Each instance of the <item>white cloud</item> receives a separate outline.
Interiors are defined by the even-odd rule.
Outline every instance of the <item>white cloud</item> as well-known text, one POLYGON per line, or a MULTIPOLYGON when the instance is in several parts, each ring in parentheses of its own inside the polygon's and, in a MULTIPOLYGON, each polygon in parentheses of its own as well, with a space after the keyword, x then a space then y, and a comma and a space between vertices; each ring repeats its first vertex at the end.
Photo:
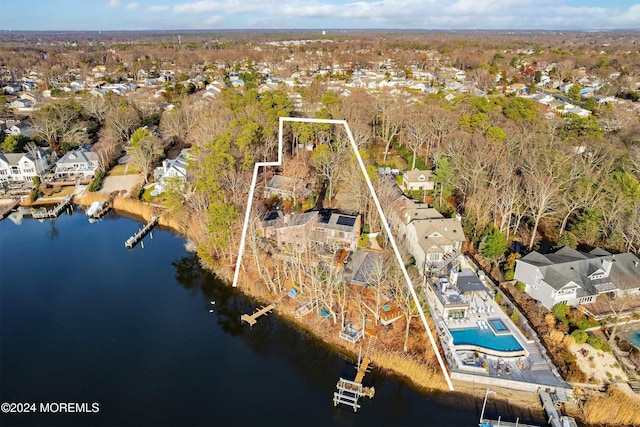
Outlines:
POLYGON ((158 12, 165 11, 169 10, 170 7, 166 5, 155 5, 153 6, 147 7, 145 10, 149 12, 158 12))
POLYGON ((216 15, 217 16, 213 16, 207 19, 205 22, 206 25, 213 26, 217 25, 221 23, 225 20, 224 16, 216 15))
POLYGON ((195 13, 195 14, 211 12, 215 11, 221 7, 218 2, 204 0, 200 1, 191 3, 186 3, 175 5, 173 11, 176 13, 195 13))
POLYGON ((130 2, 132 3, 128 3, 125 7, 125 9, 130 10, 137 10, 139 6, 139 3, 135 2, 130 2))
POLYGON ((245 17, 244 24, 249 26, 262 25, 270 26, 279 24, 283 27, 298 27, 302 18, 306 24, 318 27, 369 28, 479 29, 585 29, 636 28, 640 17, 640 5, 631 6, 625 10, 619 6, 610 6, 611 2, 601 0, 599 5, 589 7, 575 6, 578 2, 566 0, 334 0, 330 2, 323 0, 281 0, 277 3, 266 4, 265 0, 195 0, 176 4, 171 10, 177 14, 205 14, 197 21, 209 25, 217 25, 226 17, 227 24, 234 22, 232 16, 245 17), (210 14, 216 14, 210 18, 205 17, 210 14))
POLYGON ((113 8, 119 6, 120 3, 119 0, 109 0, 109 2, 104 6, 111 8, 113 8))

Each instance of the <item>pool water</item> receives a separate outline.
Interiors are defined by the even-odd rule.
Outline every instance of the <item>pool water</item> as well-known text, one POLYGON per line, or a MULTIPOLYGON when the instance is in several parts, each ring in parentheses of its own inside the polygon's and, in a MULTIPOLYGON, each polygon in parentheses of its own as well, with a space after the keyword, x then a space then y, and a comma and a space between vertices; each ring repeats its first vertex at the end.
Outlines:
POLYGON ((476 328, 455 329, 450 331, 454 341, 454 345, 474 345, 498 351, 503 351, 507 352, 514 351, 519 351, 524 350, 512 334, 496 335, 489 329, 476 328))
POLYGON ((499 319, 489 319, 488 321, 496 332, 504 332, 508 331, 508 329, 506 325, 499 319))

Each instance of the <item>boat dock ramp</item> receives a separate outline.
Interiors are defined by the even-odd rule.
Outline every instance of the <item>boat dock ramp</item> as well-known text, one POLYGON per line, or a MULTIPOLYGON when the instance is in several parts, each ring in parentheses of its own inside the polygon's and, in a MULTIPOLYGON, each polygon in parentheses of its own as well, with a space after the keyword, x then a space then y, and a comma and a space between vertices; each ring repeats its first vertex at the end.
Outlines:
POLYGON ((125 241, 125 247, 128 249, 132 249, 139 241, 143 239, 146 234, 148 233, 158 224, 159 218, 158 216, 153 216, 149 222, 142 228, 135 233, 135 234, 125 241))
POLYGON ((47 210, 46 208, 38 209, 39 210, 33 209, 31 212, 31 214, 34 219, 38 219, 57 218, 63 210, 71 204, 73 200, 74 195, 69 195, 51 210, 47 210))

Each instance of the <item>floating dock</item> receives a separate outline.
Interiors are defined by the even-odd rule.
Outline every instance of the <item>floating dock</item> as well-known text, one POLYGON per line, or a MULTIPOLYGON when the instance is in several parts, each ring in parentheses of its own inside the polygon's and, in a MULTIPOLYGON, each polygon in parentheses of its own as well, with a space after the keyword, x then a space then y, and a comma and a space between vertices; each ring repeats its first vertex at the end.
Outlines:
POLYGON ((363 387, 362 382, 364 376, 368 371, 371 356, 376 339, 376 337, 370 337, 364 357, 359 365, 357 374, 353 381, 342 378, 340 378, 336 386, 338 391, 334 392, 333 402, 334 406, 341 404, 352 407, 355 413, 360 407, 358 400, 364 396, 373 398, 375 391, 375 387, 363 387))
POLYGON ((21 201, 20 199, 14 199, 14 201, 9 205, 3 208, 3 209, 0 213, 0 220, 1 220, 7 217, 13 210, 17 208, 21 201))
POLYGON ((144 227, 139 230, 132 236, 126 240, 124 244, 127 249, 131 249, 148 233, 158 224, 159 216, 154 216, 144 227))
POLYGON ((57 218, 64 209, 71 204, 74 196, 73 195, 69 195, 51 210, 48 210, 45 208, 38 210, 32 209, 31 214, 34 219, 38 219, 57 218))
POLYGON ((251 327, 257 322, 257 318, 263 315, 266 315, 272 311, 275 307, 275 303, 269 304, 271 305, 261 307, 259 310, 250 315, 246 314, 241 315, 241 321, 247 322, 251 327))

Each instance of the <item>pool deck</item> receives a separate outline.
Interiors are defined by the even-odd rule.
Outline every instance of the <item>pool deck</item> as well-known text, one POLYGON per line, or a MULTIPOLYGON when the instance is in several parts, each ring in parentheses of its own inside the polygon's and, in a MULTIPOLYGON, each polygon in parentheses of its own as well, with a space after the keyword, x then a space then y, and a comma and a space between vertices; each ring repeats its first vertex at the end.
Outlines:
MULTIPOLYGON (((493 300, 488 292, 481 296, 477 294, 470 302, 469 317, 462 319, 436 319, 438 334, 444 349, 447 362, 451 371, 451 377, 459 380, 534 391, 541 387, 558 390, 563 393, 570 392, 571 387, 561 378, 553 364, 547 356, 546 351, 537 338, 527 339, 521 331, 493 300), (488 354, 488 352, 468 350, 457 350, 450 342, 448 330, 452 330, 477 327, 479 321, 483 321, 488 325, 490 319, 500 319, 520 344, 526 352, 526 356, 509 357, 506 353, 502 356, 488 354)), ((493 328, 486 326, 493 332, 493 328)))

